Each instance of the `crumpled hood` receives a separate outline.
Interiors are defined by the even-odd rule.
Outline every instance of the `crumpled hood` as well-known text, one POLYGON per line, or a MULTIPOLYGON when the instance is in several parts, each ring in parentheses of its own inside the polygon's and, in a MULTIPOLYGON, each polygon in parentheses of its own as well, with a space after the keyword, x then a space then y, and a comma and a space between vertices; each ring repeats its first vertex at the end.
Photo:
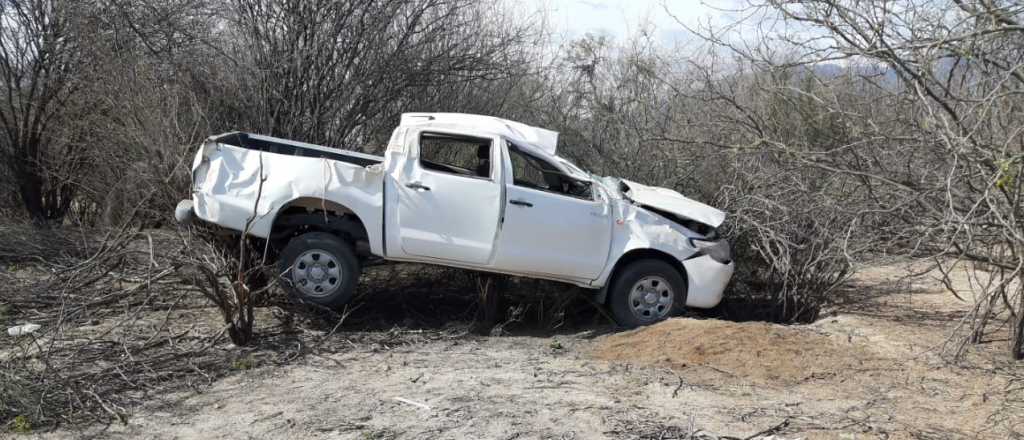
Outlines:
POLYGON ((726 214, 722 211, 688 198, 673 190, 665 188, 648 186, 622 179, 630 188, 629 197, 637 203, 664 211, 717 228, 724 222, 726 214))

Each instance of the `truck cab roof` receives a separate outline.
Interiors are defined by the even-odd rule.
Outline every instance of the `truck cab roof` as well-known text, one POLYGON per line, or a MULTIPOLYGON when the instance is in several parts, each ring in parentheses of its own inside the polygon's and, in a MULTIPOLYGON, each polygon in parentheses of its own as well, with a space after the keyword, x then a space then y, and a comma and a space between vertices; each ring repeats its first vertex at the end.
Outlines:
POLYGON ((495 134, 514 142, 516 146, 533 154, 555 160, 559 133, 541 128, 514 121, 491 116, 457 113, 404 113, 401 118, 401 126, 432 127, 495 134))

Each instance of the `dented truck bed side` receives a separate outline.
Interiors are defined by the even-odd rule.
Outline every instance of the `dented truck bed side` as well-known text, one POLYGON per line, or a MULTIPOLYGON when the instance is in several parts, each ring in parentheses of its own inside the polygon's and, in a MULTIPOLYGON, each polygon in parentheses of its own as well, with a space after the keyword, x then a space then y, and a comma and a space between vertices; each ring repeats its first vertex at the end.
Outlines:
POLYGON ((314 145, 242 133, 230 133, 206 139, 193 165, 193 210, 198 219, 230 230, 241 231, 260 238, 269 238, 276 215, 285 207, 306 207, 340 215, 353 214, 364 221, 371 252, 382 255, 383 180, 385 175, 374 165, 383 162, 382 157, 329 149, 314 145))

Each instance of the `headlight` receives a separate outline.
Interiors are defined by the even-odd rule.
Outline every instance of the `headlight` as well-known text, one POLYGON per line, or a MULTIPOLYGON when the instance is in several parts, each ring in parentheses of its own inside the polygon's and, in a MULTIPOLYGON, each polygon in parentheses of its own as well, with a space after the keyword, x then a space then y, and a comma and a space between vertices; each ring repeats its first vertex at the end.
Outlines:
POLYGON ((724 264, 731 262, 730 250, 728 241, 724 239, 711 240, 707 240, 696 238, 690 238, 689 243, 701 253, 710 257, 715 261, 724 264))

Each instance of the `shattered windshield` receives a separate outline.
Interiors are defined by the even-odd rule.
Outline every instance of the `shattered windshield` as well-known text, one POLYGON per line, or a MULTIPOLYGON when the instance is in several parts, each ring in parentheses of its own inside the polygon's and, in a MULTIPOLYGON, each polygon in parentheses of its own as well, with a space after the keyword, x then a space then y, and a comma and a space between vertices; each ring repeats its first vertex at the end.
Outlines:
POLYGON ((619 179, 611 176, 602 177, 588 171, 584 170, 576 165, 567 158, 556 152, 555 157, 573 173, 577 173, 581 176, 586 176, 591 180, 603 186, 609 191, 622 197, 624 196, 619 189, 619 179))
POLYGON ((590 173, 590 176, 592 180, 606 188, 610 192, 617 195, 621 198, 630 198, 620 190, 620 179, 612 176, 607 176, 603 177, 590 173))

